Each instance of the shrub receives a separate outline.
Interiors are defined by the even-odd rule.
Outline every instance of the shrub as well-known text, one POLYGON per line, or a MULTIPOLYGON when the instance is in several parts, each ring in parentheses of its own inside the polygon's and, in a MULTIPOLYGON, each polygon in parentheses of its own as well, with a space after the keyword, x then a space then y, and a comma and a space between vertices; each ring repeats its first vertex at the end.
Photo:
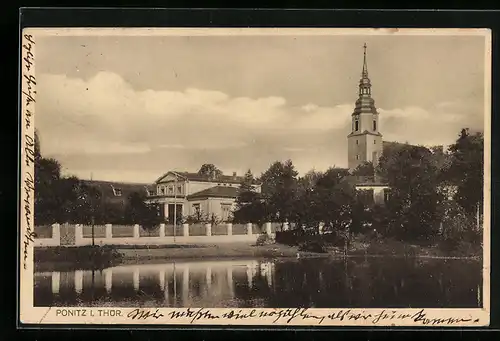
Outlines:
POLYGON ((327 253, 327 251, 324 244, 321 240, 311 240, 303 242, 299 245, 299 251, 311 252, 318 253, 327 253))
POLYGON ((259 246, 274 244, 275 242, 273 238, 266 233, 259 235, 258 239, 257 237, 256 245, 259 246))

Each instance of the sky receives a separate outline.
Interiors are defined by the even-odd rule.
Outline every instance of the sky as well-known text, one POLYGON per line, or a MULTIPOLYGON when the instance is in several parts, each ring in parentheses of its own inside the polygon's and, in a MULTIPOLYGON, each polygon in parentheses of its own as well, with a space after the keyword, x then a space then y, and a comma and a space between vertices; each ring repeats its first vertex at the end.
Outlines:
POLYGON ((347 167, 347 139, 363 61, 363 43, 367 44, 367 60, 373 98, 380 114, 379 128, 384 140, 426 145, 450 144, 455 141, 461 129, 484 130, 484 36, 326 35, 248 36, 38 36, 36 43, 37 102, 35 124, 40 136, 42 155, 60 160, 64 174, 103 180, 151 183, 169 170, 196 172, 203 163, 212 163, 228 174, 242 174, 249 169, 258 176, 273 162, 291 159, 301 175, 311 169, 324 170, 332 166, 347 167))

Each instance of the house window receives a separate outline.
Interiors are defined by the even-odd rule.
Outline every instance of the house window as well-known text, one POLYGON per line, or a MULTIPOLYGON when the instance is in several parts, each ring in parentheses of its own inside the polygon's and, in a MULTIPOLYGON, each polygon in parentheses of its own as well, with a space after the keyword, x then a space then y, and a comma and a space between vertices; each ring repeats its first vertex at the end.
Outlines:
POLYGON ((152 190, 148 191, 148 192, 150 196, 154 196, 155 194, 156 193, 152 190))
POLYGON ((161 187, 160 188, 160 194, 165 195, 165 187, 163 186, 161 187))
POLYGON ((114 188, 113 191, 114 191, 114 195, 117 196, 121 196, 122 194, 122 192, 120 188, 114 188))
POLYGON ((178 186, 177 188, 177 192, 180 193, 182 193, 182 186, 178 186))
POLYGON ((358 131, 359 129, 359 122, 357 119, 355 122, 355 131, 358 131))
POLYGON ((168 194, 173 194, 173 188, 174 187, 170 186, 168 188, 168 194))
POLYGON ((373 130, 376 131, 377 129, 376 119, 375 121, 374 119, 373 124, 373 130))

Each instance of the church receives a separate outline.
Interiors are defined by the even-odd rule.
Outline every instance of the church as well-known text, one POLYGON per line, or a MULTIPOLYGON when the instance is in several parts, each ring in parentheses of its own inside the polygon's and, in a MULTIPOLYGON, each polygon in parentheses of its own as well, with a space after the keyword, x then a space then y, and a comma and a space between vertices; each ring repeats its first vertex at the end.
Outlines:
MULTIPOLYGON (((353 112, 351 116, 351 131, 347 137, 348 159, 348 167, 350 172, 354 171, 358 166, 366 162, 371 162, 375 168, 384 149, 384 142, 381 134, 379 130, 379 114, 376 108, 374 99, 372 97, 371 82, 368 74, 366 44, 364 44, 363 63, 361 77, 359 84, 358 95, 353 112)), ((365 190, 373 193, 373 200, 377 203, 384 203, 387 199, 389 186, 375 176, 371 177, 354 177, 351 179, 357 190, 365 190)))

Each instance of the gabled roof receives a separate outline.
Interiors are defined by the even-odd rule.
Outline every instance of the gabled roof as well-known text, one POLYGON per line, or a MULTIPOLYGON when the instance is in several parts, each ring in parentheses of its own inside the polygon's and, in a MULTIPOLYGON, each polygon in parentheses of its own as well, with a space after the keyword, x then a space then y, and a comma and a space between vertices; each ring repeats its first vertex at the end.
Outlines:
MULTIPOLYGON (((224 183, 239 184, 243 182, 244 178, 243 176, 231 175, 222 175, 216 178, 210 178, 206 176, 191 172, 185 172, 169 171, 161 176, 155 181, 156 183, 169 174, 177 175, 179 177, 189 181, 205 182, 220 183, 224 183)), ((253 184, 258 184, 255 180, 253 184)))
POLYGON ((219 186, 215 186, 195 193, 188 196, 188 201, 189 199, 202 198, 208 198, 212 197, 219 198, 235 198, 237 197, 239 192, 239 188, 233 187, 219 186))
POLYGON ((132 183, 116 182, 96 180, 80 180, 84 183, 90 186, 97 187, 100 191, 103 197, 108 198, 114 197, 127 199, 132 192, 147 193, 148 190, 153 189, 150 184, 142 183, 132 183), (121 193, 121 195, 116 195, 118 189, 121 193))

